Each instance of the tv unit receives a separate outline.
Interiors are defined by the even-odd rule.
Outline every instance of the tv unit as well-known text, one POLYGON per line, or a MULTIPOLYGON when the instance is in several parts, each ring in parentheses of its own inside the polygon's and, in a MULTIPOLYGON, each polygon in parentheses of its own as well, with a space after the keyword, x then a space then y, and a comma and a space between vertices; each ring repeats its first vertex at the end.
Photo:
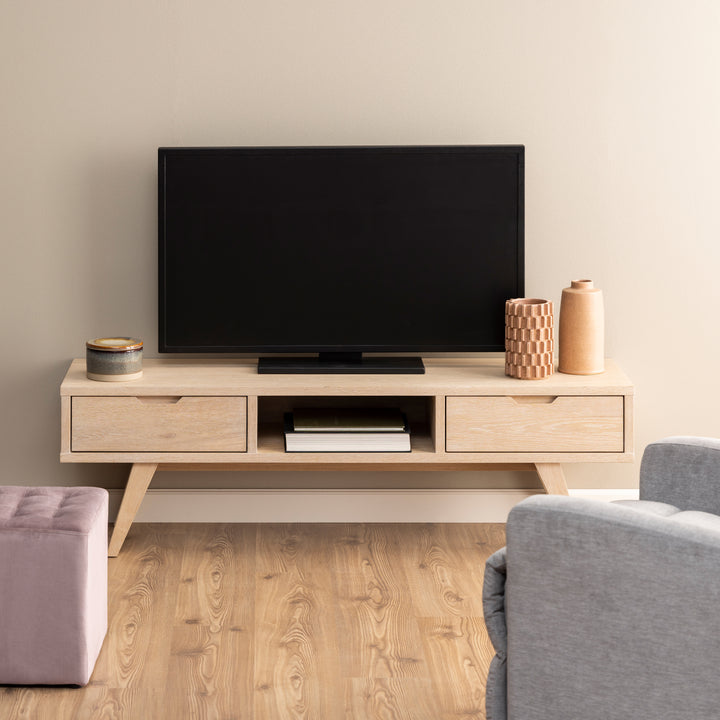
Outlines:
POLYGON ((504 351, 504 300, 524 295, 524 146, 472 146, 159 148, 159 351, 178 353, 233 353, 272 354, 259 360, 259 372, 424 372, 420 353, 504 351), (391 353, 418 354, 389 357, 391 353))

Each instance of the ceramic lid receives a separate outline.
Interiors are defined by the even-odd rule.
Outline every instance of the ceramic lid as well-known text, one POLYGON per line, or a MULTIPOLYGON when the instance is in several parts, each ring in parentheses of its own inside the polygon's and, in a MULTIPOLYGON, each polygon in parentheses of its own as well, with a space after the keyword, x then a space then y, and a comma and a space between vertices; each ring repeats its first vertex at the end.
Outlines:
POLYGON ((107 338, 97 338, 86 342, 86 347, 96 350, 113 352, 121 352, 142 349, 143 345, 142 340, 128 337, 109 337, 107 338))

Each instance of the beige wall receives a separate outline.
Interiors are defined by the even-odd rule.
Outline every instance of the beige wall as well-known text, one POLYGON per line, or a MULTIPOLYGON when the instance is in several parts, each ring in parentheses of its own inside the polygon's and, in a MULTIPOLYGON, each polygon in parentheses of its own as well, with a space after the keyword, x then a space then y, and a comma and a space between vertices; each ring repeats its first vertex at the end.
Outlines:
MULTIPOLYGON (((0 9, 0 214, 2 346, 1 483, 121 485, 122 468, 59 466, 59 384, 71 357, 83 355, 86 338, 117 333, 144 337, 148 356, 156 355, 156 149, 159 145, 525 143, 527 294, 559 301, 561 289, 574 277, 591 277, 606 293, 607 349, 637 384, 636 436, 638 456, 647 442, 668 434, 720 435, 719 324, 720 211, 720 4, 715 0, 522 0, 502 2, 495 0, 321 0, 35 1, 8 0, 0 9)), ((576 466, 567 470, 570 487, 629 487, 637 482, 637 465, 576 466)), ((196 486, 272 482, 272 475, 163 474, 155 486, 196 486)), ((527 478, 493 476, 488 481, 527 484, 527 478)), ((312 484, 313 478, 282 476, 278 481, 312 484)), ((363 478, 392 484, 394 475, 363 478)), ((417 482, 442 482, 447 478, 427 475, 417 482)))

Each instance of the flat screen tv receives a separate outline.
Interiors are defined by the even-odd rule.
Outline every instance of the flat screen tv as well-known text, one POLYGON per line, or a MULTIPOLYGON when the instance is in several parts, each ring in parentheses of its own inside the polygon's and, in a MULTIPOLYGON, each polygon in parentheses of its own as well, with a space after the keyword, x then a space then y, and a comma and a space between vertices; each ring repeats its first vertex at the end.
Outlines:
POLYGON ((504 301, 524 294, 524 146, 399 146, 383 147, 159 148, 159 348, 160 352, 272 354, 260 362, 260 372, 424 372, 419 354, 496 351, 504 350, 504 301))

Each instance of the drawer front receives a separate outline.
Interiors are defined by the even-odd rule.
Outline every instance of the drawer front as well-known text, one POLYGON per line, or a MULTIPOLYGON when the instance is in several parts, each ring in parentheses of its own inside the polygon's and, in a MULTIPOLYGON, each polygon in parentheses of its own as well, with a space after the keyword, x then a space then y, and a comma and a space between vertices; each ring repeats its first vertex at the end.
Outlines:
POLYGON ((446 452, 623 452, 624 400, 622 396, 522 396, 518 397, 500 396, 481 397, 446 397, 446 452))
POLYGON ((247 397, 72 397, 72 452, 245 452, 247 448, 247 397))

